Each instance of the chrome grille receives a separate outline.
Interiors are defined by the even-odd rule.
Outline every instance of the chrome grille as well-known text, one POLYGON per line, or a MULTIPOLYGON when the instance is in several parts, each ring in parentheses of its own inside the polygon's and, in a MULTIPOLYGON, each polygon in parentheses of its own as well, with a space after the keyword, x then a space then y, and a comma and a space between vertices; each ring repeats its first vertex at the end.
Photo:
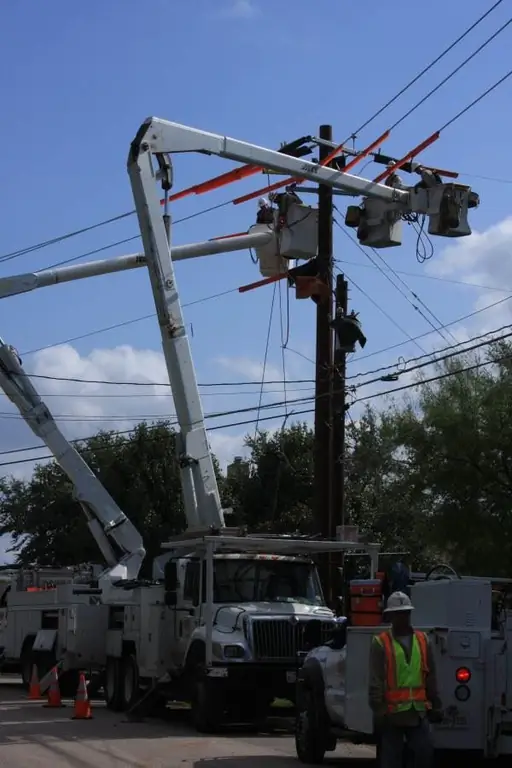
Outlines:
MULTIPOLYGON (((263 661, 291 659, 295 659, 298 653, 304 650, 304 629, 310 620, 285 617, 274 618, 260 617, 253 617, 250 623, 251 628, 250 632, 253 657, 257 660, 263 661)), ((321 621, 322 641, 327 640, 334 626, 334 621, 321 621)))

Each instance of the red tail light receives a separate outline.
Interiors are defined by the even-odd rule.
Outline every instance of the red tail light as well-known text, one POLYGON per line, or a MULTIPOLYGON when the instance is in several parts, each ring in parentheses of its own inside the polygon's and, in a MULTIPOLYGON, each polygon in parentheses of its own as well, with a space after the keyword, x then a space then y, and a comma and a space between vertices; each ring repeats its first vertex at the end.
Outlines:
POLYGON ((471 679, 471 671, 466 667, 461 667, 457 669, 457 670, 455 675, 456 679, 459 684, 468 684, 471 679))

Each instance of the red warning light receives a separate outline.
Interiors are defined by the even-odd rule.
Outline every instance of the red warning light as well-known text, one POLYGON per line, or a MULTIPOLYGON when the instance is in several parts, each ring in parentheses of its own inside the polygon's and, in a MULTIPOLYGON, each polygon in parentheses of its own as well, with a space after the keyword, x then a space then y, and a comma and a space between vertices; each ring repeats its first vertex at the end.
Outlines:
POLYGON ((466 684, 470 682, 471 676, 471 672, 467 667, 462 667, 456 670, 456 678, 457 682, 461 684, 466 684))

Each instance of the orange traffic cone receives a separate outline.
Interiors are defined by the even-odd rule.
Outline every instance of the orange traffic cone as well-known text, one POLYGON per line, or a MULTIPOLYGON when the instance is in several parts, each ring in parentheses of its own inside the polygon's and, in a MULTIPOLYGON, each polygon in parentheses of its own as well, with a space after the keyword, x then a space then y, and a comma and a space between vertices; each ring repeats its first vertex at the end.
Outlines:
POLYGON ((29 687, 28 700, 41 700, 42 696, 41 693, 40 686, 37 669, 37 666, 34 664, 32 668, 32 674, 29 687))
POLYGON ((48 691, 48 697, 47 702, 44 706, 48 708, 61 708, 65 706, 61 701, 61 697, 58 676, 58 671, 56 666, 51 670, 52 677, 48 691))
POLYGON ((87 686, 84 673, 80 673, 79 683, 75 699, 74 712, 72 719, 91 719, 93 718, 87 690, 87 686))

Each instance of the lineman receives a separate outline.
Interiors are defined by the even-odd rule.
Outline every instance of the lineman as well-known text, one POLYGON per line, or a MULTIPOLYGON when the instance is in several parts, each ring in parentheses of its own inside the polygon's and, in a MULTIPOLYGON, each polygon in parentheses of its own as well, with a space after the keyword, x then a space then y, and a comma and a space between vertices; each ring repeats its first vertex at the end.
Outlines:
POLYGON ((395 592, 389 596, 384 614, 391 622, 391 627, 374 638, 370 654, 369 701, 380 737, 381 768, 402 768, 405 744, 412 755, 414 768, 431 768, 433 760, 433 750, 429 722, 438 722, 442 719, 441 704, 438 693, 433 654, 426 634, 413 629, 411 624, 412 602, 404 592, 395 592))

